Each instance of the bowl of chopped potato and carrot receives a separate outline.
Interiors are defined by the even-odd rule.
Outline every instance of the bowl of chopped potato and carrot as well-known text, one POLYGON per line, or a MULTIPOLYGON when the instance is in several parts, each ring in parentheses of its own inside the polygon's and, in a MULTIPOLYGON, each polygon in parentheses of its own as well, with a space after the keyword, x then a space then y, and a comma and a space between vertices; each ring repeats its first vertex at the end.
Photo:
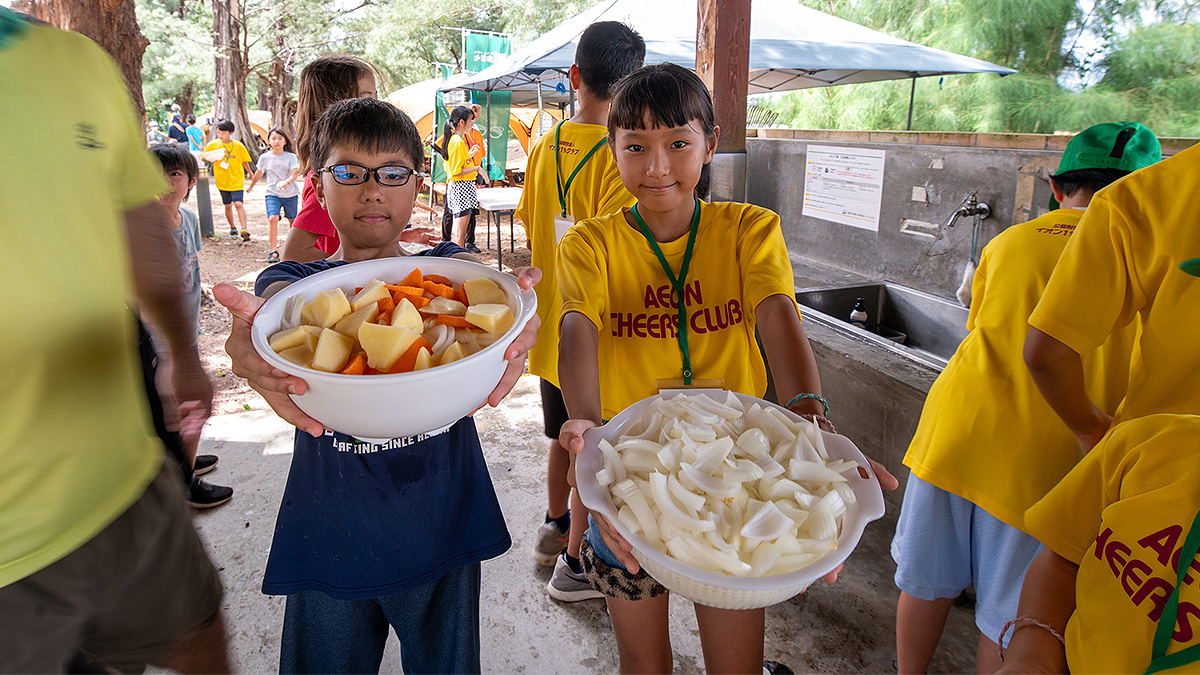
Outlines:
POLYGON ((521 291, 514 277, 471 261, 417 256, 370 260, 337 267, 294 282, 268 300, 258 311, 252 327, 252 339, 258 353, 274 367, 307 382, 306 394, 291 397, 300 409, 329 428, 361 439, 379 441, 442 431, 483 404, 506 370, 505 351, 537 310, 534 291, 521 291))

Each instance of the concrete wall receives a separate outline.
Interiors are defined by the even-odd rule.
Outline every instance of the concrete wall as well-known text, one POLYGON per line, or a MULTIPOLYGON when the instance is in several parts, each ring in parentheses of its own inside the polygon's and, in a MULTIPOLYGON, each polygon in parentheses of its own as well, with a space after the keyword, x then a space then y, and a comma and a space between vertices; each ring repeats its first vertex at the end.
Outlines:
MULTIPOLYGON (((761 130, 747 140, 747 201, 779 212, 790 253, 872 278, 893 281, 950 298, 959 285, 971 248, 971 218, 960 218, 953 228, 941 227, 970 191, 978 191, 980 200, 992 206, 992 216, 984 221, 978 247, 1013 223, 1023 222, 1046 212, 1051 194, 1045 177, 1056 168, 1068 136, 1021 134, 956 134, 913 132, 864 132, 761 130), (880 149, 886 152, 879 230, 875 232, 802 215, 806 155, 809 144, 880 149), (933 238, 911 232, 933 233, 933 238)), ((1196 139, 1163 139, 1164 155, 1189 146, 1196 139)))

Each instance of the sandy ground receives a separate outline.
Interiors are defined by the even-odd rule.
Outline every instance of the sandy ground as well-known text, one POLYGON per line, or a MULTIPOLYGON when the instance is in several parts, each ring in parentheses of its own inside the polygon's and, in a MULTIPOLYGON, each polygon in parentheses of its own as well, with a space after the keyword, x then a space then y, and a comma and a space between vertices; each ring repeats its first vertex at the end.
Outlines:
MULTIPOLYGON (((230 317, 227 311, 213 300, 210 289, 216 283, 229 283, 250 292, 259 273, 268 266, 267 257, 269 251, 268 226, 262 188, 258 186, 244 201, 251 240, 246 242, 228 237, 229 228, 218 191, 210 184, 210 201, 212 205, 214 237, 203 239, 200 263, 203 290, 199 346, 203 363, 214 383, 214 414, 268 409, 261 397, 232 373, 229 359, 224 350, 224 342, 230 329, 230 317)), ((476 256, 485 264, 495 265, 497 239, 503 248, 502 261, 505 269, 529 265, 530 258, 522 225, 516 220, 510 237, 509 217, 505 216, 498 235, 494 223, 491 234, 491 248, 476 256)), ((414 210, 413 225, 432 225, 440 231, 440 205, 435 216, 424 210, 414 210)), ((486 213, 481 213, 477 220, 477 244, 481 249, 488 244, 486 213)), ((278 227, 278 246, 282 247, 289 228, 282 219, 278 227)), ((185 205, 194 210, 198 209, 194 193, 185 205)), ((427 195, 421 200, 427 203, 427 195)))

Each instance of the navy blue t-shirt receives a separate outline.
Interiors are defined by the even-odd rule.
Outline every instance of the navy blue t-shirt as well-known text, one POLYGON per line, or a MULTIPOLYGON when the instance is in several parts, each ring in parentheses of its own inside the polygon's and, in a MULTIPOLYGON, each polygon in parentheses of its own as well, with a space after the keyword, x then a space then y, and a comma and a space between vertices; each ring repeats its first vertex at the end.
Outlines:
MULTIPOLYGON (((328 430, 320 439, 296 430, 293 458, 277 521, 262 589, 265 594, 285 595, 313 589, 343 600, 383 597, 432 582, 453 569, 499 556, 512 545, 471 417, 458 420, 447 432, 432 437, 424 435, 374 444, 328 430)), ((310 263, 283 262, 266 269, 256 280, 256 293, 279 281, 291 282, 346 263, 322 261, 310 263)), ((445 242, 423 254, 448 257, 464 250, 445 242)))

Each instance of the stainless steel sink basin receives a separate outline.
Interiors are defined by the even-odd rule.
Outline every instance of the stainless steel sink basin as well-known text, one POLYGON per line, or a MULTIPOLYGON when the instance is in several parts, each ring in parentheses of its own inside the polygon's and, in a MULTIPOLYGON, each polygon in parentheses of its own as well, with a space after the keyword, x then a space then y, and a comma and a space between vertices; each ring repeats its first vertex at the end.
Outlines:
POLYGON ((926 364, 939 370, 943 369, 967 333, 966 326, 968 310, 955 301, 893 283, 878 283, 802 290, 795 294, 804 320, 817 320, 839 331, 926 364), (868 317, 865 330, 848 322, 858 298, 865 298, 868 317))

